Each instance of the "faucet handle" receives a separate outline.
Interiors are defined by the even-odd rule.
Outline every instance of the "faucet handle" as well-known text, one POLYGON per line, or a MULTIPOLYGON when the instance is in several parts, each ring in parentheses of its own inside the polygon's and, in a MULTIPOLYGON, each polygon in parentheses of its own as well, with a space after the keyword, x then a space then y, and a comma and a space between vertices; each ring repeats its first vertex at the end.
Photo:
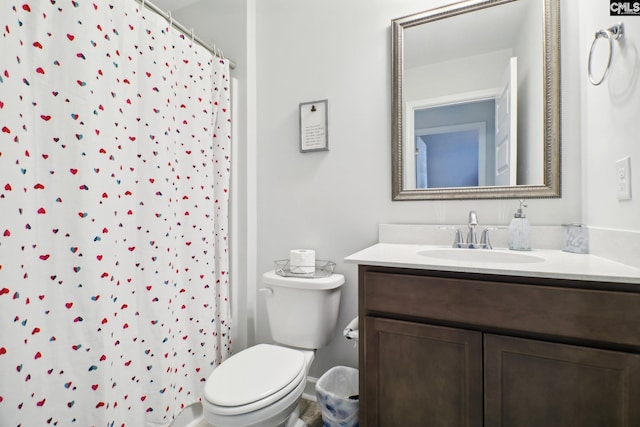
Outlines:
POLYGON ((492 245, 490 241, 490 233, 488 233, 492 230, 502 230, 507 228, 508 227, 498 226, 489 226, 491 227, 486 227, 482 232, 479 247, 485 249, 493 249, 492 245))
POLYGON ((490 240, 490 233, 489 235, 490 230, 497 229, 494 227, 486 227, 482 232, 480 242, 480 248, 485 249, 492 249, 492 246, 490 240))
POLYGON ((462 248, 466 246, 464 242, 463 234, 460 228, 455 228, 455 236, 454 241, 452 247, 455 248, 462 248))
POLYGON ((462 248, 466 247, 464 240, 463 234, 460 228, 455 226, 450 225, 446 225, 444 226, 440 226, 439 229, 444 230, 454 230, 455 234, 454 241, 452 245, 453 248, 462 248))

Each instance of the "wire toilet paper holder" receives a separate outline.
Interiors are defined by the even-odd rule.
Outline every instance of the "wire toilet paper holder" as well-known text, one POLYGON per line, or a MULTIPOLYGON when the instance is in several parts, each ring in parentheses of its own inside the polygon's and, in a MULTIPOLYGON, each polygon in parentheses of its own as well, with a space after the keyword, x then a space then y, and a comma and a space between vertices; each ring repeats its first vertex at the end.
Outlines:
POLYGON ((328 277, 332 275, 336 266, 335 262, 324 260, 315 260, 315 270, 308 273, 302 273, 291 269, 290 260, 288 259, 274 260, 275 268, 275 273, 281 276, 285 277, 308 278, 310 279, 328 277))
POLYGON ((624 26, 622 22, 620 22, 615 25, 605 30, 600 30, 596 32, 589 52, 588 63, 588 75, 591 83, 596 86, 600 85, 606 77, 610 68, 614 46, 613 42, 621 39, 624 34, 624 26), (603 38, 608 40, 609 47, 607 63, 606 67, 602 75, 598 80, 594 79, 592 69, 592 58, 595 45, 600 38, 603 38))

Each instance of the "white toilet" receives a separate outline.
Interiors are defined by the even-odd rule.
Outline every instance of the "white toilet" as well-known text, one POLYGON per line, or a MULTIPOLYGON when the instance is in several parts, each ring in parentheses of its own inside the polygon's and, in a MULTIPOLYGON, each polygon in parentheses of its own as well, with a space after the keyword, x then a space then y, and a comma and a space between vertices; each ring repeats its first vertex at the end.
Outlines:
POLYGON ((214 370, 205 383, 203 405, 205 420, 214 427, 247 427, 251 426, 272 427, 296 427, 305 425, 298 418, 297 406, 305 387, 308 370, 314 358, 314 351, 328 344, 334 336, 344 275, 335 274, 320 278, 283 277, 272 271, 263 274, 264 289, 259 290, 265 294, 267 314, 273 340, 283 345, 259 344, 237 353, 222 363, 214 370))

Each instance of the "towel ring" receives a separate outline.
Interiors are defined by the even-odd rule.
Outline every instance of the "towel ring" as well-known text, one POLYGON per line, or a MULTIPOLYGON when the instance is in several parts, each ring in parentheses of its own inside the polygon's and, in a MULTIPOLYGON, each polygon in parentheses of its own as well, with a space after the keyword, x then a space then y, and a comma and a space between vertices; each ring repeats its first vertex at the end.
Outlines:
POLYGON ((618 40, 624 35, 624 27, 622 23, 619 23, 605 30, 600 30, 595 33, 595 36, 590 49, 588 61, 588 73, 590 82, 595 86, 599 85, 603 82, 607 75, 611 64, 613 48, 613 41, 618 40), (592 71, 592 54, 597 41, 600 38, 608 38, 609 48, 607 64, 603 74, 599 80, 594 79, 592 71))

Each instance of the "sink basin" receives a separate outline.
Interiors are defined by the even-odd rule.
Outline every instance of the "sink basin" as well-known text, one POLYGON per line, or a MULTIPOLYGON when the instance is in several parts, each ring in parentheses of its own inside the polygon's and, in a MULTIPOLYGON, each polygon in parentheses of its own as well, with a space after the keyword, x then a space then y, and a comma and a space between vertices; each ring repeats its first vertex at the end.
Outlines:
POLYGON ((543 262, 544 258, 524 253, 514 252, 509 252, 498 250, 472 249, 444 248, 438 249, 431 249, 420 251, 416 254, 426 257, 443 260, 447 260, 461 262, 500 263, 507 263, 511 264, 524 263, 534 263, 543 262))

